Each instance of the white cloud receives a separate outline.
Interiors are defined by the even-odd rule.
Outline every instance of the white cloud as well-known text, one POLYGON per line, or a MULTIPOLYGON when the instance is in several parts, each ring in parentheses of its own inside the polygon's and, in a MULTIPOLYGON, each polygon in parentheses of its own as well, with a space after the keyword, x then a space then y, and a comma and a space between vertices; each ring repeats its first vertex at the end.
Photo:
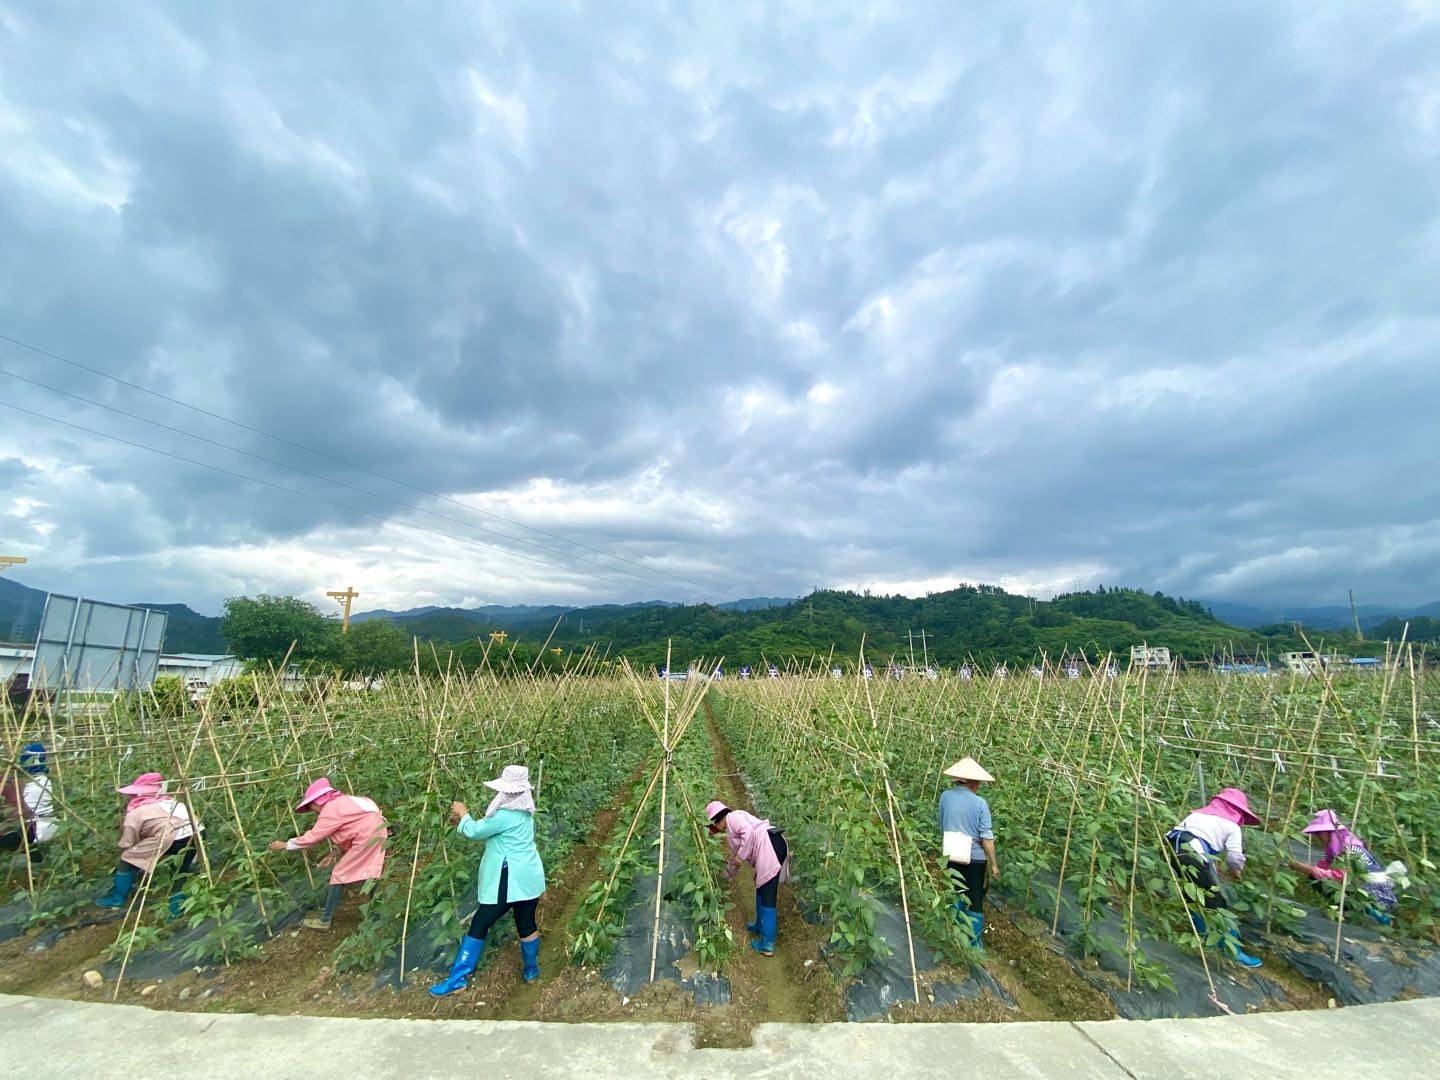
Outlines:
POLYGON ((186 599, 211 610, 229 592, 356 585, 374 603, 688 598, 683 578, 744 594, 785 595, 828 583, 917 592, 975 579, 1042 594, 1102 581, 1201 595, 1309 601, 1356 589, 1379 603, 1440 597, 1440 478, 1429 466, 1440 391, 1434 285, 1440 270, 1435 11, 1236 5, 1155 13, 1120 5, 965 9, 926 3, 888 11, 717 9, 680 15, 514 9, 430 13, 309 4, 279 40, 264 12, 133 3, 72 15, 57 7, 0 14, 0 331, 236 419, 235 427, 0 342, 1 367, 352 486, 346 489, 3 378, 1 400, 311 494, 308 500, 0 409, 0 521, 33 583, 121 598, 186 599), (437 496, 456 498, 677 577, 598 580, 375 519, 362 511, 479 540, 496 522, 437 496))

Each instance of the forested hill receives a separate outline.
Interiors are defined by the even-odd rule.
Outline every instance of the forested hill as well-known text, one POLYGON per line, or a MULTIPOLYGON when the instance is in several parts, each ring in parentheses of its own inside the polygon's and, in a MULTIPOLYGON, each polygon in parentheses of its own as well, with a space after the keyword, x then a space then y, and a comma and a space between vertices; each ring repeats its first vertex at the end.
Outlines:
POLYGON ((1177 656, 1208 657, 1217 650, 1252 650, 1263 644, 1274 651, 1288 647, 1288 641, 1220 623, 1201 604, 1131 589, 1101 589, 1039 601, 986 586, 966 587, 918 598, 876 596, 837 591, 818 591, 785 607, 745 612, 727 611, 706 605, 644 610, 614 621, 582 637, 567 623, 557 631, 554 645, 596 644, 648 664, 663 662, 667 640, 672 642, 676 665, 697 657, 725 657, 733 664, 823 656, 833 647, 837 656, 857 657, 863 634, 868 657, 877 662, 908 657, 913 633, 915 657, 922 656, 921 630, 931 659, 950 666, 969 658, 990 661, 1028 661, 1042 651, 1057 657, 1066 651, 1083 651, 1094 659, 1111 652, 1127 657, 1131 644, 1165 645, 1177 656))

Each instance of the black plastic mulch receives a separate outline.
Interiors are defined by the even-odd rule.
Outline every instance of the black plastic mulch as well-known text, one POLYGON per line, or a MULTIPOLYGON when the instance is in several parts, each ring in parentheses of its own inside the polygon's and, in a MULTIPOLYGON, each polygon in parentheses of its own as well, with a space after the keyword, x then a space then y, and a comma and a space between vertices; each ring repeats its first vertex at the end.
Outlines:
POLYGON ((1247 925, 1245 933, 1264 938, 1269 948, 1307 978, 1323 986, 1343 1005, 1380 1003, 1417 996, 1440 996, 1440 951, 1395 937, 1364 921, 1345 922, 1341 936, 1338 962, 1335 958, 1336 923, 1323 913, 1299 904, 1306 911, 1298 926, 1282 931, 1275 927, 1267 936, 1259 925, 1247 925))
MULTIPOLYGON (((231 919, 240 926, 238 939, 242 944, 253 945, 263 943, 299 922, 306 912, 316 907, 323 898, 324 880, 312 888, 303 874, 279 880, 266 900, 266 916, 261 916, 254 892, 249 892, 238 898, 231 919)), ((126 979, 157 981, 175 977, 189 970, 213 966, 222 960, 206 955, 213 952, 218 922, 214 919, 206 919, 193 928, 181 921, 176 931, 159 944, 132 952, 124 968, 126 979)), ((108 961, 100 970, 106 979, 115 978, 120 972, 121 960, 108 961)), ((167 897, 160 892, 147 903, 164 905, 167 897)))
MULTIPOLYGON (((1125 989, 1129 952, 1124 918, 1103 905, 1093 912, 1088 932, 1098 972, 1082 961, 1082 940, 1087 931, 1080 904, 1068 885, 1060 893, 1059 935, 1066 945, 1065 955, 1080 976, 1107 996, 1121 1018, 1140 1019, 1213 1016, 1225 1012, 1211 1000, 1211 986, 1200 959, 1157 937, 1149 920, 1137 914, 1136 944, 1150 964, 1164 965, 1175 989, 1147 987, 1136 976, 1125 989)), ((1241 968, 1216 949, 1207 954, 1216 999, 1237 1014, 1284 1005, 1288 1000, 1282 988, 1259 972, 1241 968)), ((1032 875, 1028 907, 1048 924, 1054 918, 1056 875, 1039 872, 1032 875)), ((1004 903, 1007 897, 992 894, 993 902, 1004 903)))
MULTIPOLYGON (((885 899, 874 900, 876 934, 890 949, 889 955, 873 962, 844 990, 847 1021, 860 1022, 884 1018, 896 1004, 914 1002, 914 990, 903 912, 885 899)), ((927 991, 936 1005, 950 1005, 962 1000, 975 1000, 987 992, 1005 1005, 1017 1008, 1016 1002, 984 968, 972 965, 967 975, 960 982, 942 981, 931 983, 927 991)), ((918 972, 929 972, 939 966, 936 954, 918 934, 914 939, 915 965, 918 972)), ((928 995, 923 1003, 932 1003, 928 995)))

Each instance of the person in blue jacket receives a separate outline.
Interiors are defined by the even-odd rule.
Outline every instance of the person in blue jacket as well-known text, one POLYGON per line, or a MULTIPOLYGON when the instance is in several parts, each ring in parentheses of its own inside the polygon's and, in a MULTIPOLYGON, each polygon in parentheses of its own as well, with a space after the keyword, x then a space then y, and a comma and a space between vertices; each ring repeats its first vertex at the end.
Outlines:
POLYGON ((430 995, 440 998, 465 988, 479 963, 489 931, 502 916, 511 911, 519 936, 525 982, 532 982, 540 976, 539 960, 540 938, 535 917, 537 904, 545 889, 544 867, 535 845, 533 790, 525 766, 506 765, 500 777, 484 784, 497 792, 482 819, 473 819, 464 803, 453 802, 450 816, 465 839, 486 841, 478 875, 478 907, 446 979, 430 987, 430 995))

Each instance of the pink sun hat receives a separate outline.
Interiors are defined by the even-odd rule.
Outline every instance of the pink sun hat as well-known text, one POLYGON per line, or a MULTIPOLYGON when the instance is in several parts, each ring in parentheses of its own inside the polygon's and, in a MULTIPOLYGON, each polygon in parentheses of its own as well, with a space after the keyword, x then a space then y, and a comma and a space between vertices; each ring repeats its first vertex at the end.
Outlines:
POLYGON ((295 807, 295 811, 301 811, 324 796, 335 791, 328 778, 322 777, 310 783, 305 791, 301 801, 295 807))
POLYGON ((1247 796, 1238 788, 1226 788, 1217 792, 1208 805, 1201 812, 1230 819, 1237 824, 1254 826, 1260 824, 1260 818, 1249 809, 1247 796))
POLYGON ((1334 810, 1325 809, 1318 812, 1307 826, 1301 831, 1305 834, 1319 834, 1339 831, 1344 827, 1334 810))
POLYGON ((138 775, 130 784, 116 789, 118 793, 140 796, 158 795, 163 791, 164 779, 162 774, 158 772, 146 772, 138 775))
POLYGON ((717 814, 729 808, 722 801, 714 800, 706 805, 705 810, 705 814, 708 819, 713 822, 717 814))

